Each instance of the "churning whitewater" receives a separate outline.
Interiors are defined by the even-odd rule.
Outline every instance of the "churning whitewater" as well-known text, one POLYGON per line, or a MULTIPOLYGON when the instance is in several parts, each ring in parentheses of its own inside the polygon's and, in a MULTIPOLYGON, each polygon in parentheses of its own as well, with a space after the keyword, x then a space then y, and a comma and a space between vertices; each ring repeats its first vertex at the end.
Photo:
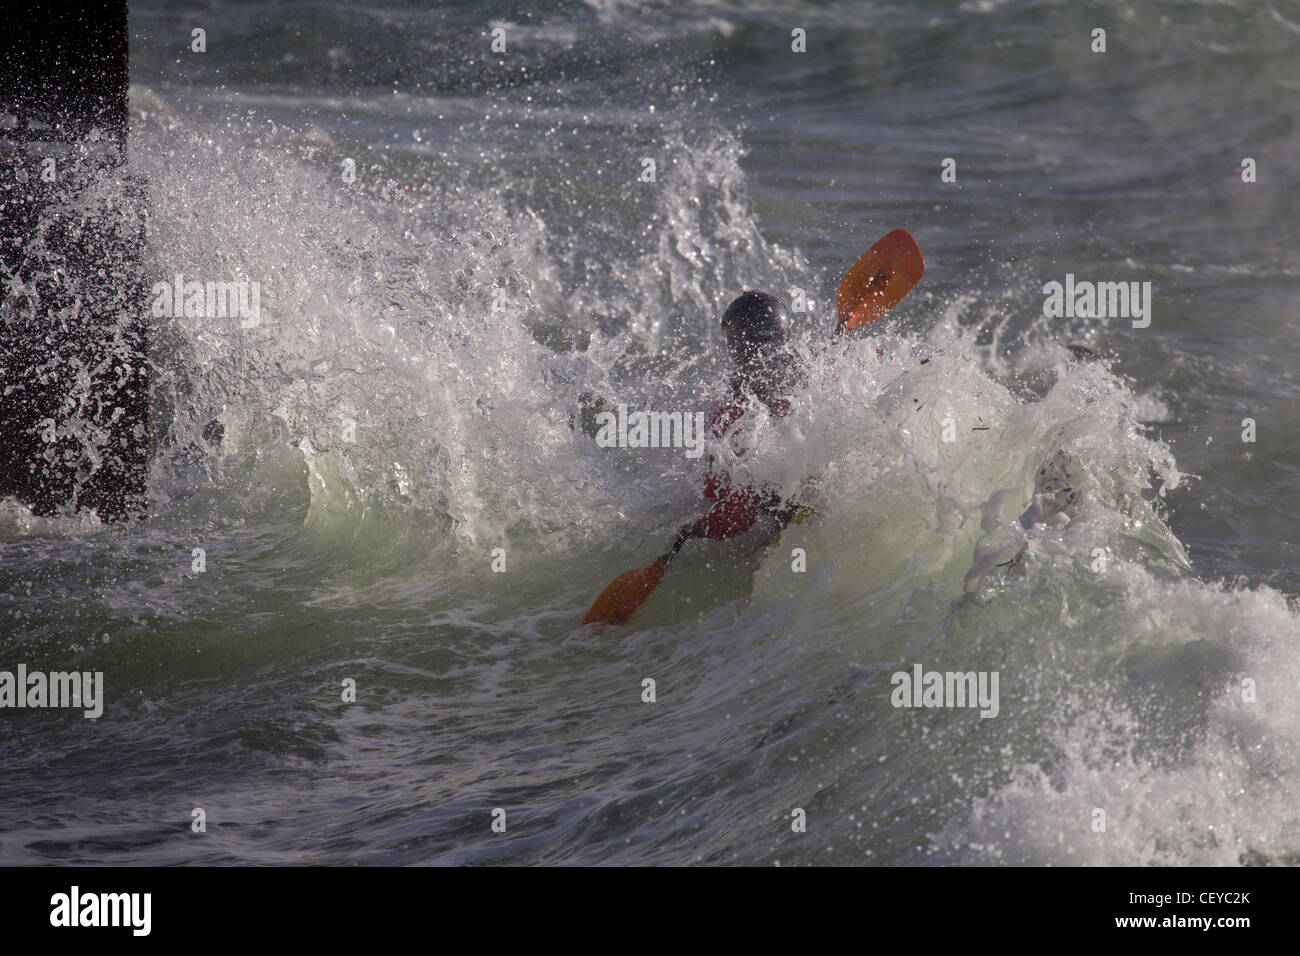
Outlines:
MULTIPOLYGON (((1019 92, 942 64, 984 43, 984 4, 899 11, 892 28, 938 72, 923 88, 903 64, 859 66, 918 112, 940 92, 968 111, 957 127, 980 178, 1022 175, 1016 188, 940 192, 939 148, 889 108, 871 115, 877 146, 842 147, 857 135, 808 60, 765 67, 761 32, 786 20, 764 7, 682 4, 674 13, 597 2, 511 29, 527 71, 483 73, 478 45, 435 83, 415 84, 425 11, 323 12, 330 58, 299 76, 270 10, 239 26, 266 68, 177 76, 145 40, 175 26, 166 10, 131 6, 141 52, 132 76, 129 163, 147 202, 154 386, 149 518, 115 526, 84 513, 39 518, 12 498, 0 505, 0 670, 101 673, 97 720, 76 709, 0 709, 0 863, 1243 864, 1300 862, 1300 633, 1285 519, 1294 512, 1297 445, 1292 373, 1264 365, 1240 395, 1221 384, 1250 359, 1201 348, 1213 324, 1213 239, 1185 222, 1185 248, 1141 243, 1179 212, 1145 205, 1133 236, 1114 226, 1149 187, 1139 171, 1072 159, 1045 103, 1073 102, 1081 123, 1106 111, 1066 66, 1019 92), (730 374, 718 316, 744 287, 807 300, 794 317, 794 348, 806 369, 784 418, 755 405, 745 417, 746 452, 716 442, 690 453, 730 374), (702 507, 700 489, 710 453, 742 481, 773 485, 817 512, 768 540, 692 541, 626 628, 580 627, 584 610, 616 573, 648 564, 702 507), (927 274, 915 291, 866 334, 831 343, 838 280, 872 241, 901 225, 927 250, 927 274), (1067 275, 1148 282, 1149 324, 1044 309, 1043 285, 1067 275), (353 90, 330 78, 381 34, 403 36, 389 76, 353 90), (677 412, 681 441, 620 443, 635 411, 677 412), (187 281, 221 283, 232 304, 223 310, 185 308, 187 281), (1224 496, 1255 500, 1241 523, 1274 543, 1249 554, 1224 496), (1081 213, 1099 176, 1113 187, 1105 213, 1081 213), (1048 122, 1045 141, 1018 145, 1010 130, 1048 122), (956 20, 933 49, 924 22, 942 13, 956 20), (1111 241, 1129 251, 1090 267, 1093 244, 1111 241), (1246 414, 1273 438, 1242 443, 1246 414), (186 839, 195 807, 207 817, 204 839, 186 839)), ((1159 52, 1130 109, 1145 124, 1205 105, 1159 66, 1159 52)), ((1255 277, 1279 302, 1300 274, 1294 255, 1255 277)), ((846 3, 802 10, 810 31, 856 23, 846 3)), ((1071 14, 1010 7, 1019 29, 1071 14)), ((465 11, 442 12, 466 33, 490 30, 465 11)))

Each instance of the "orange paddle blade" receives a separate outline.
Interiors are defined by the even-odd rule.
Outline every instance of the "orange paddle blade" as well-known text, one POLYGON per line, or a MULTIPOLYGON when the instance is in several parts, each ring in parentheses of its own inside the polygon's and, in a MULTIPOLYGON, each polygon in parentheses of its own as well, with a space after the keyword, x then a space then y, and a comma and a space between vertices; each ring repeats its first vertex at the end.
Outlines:
POLYGON ((663 578, 667 563, 660 559, 649 566, 629 571, 616 578, 599 596, 583 620, 583 624, 598 623, 621 625, 626 623, 634 612, 648 599, 663 578))
POLYGON ((901 301, 917 284, 924 273, 925 265, 921 252, 912 236, 904 229, 896 229, 882 238, 867 251, 850 270, 841 283, 837 295, 838 322, 836 332, 841 335, 877 320, 901 301))

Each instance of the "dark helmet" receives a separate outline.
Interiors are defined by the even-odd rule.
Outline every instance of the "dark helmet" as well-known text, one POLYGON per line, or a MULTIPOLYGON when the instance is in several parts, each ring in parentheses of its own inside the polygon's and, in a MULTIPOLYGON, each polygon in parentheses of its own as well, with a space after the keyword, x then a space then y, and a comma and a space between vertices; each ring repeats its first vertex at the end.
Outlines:
POLYGON ((762 292, 750 291, 742 294, 731 303, 724 314, 721 324, 726 334, 728 347, 734 362, 742 367, 760 363, 783 347, 788 339, 791 319, 789 311, 780 299, 762 292))

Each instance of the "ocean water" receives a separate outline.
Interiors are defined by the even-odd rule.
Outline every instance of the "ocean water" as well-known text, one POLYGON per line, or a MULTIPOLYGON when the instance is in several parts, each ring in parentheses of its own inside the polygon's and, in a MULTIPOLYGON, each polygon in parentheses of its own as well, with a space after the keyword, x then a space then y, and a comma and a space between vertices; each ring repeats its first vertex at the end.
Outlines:
POLYGON ((0 503, 0 667, 104 672, 104 715, 7 709, 0 718, 0 863, 1285 865, 1300 862, 1300 407, 1298 118, 1300 9, 1294 2, 622 2, 550 4, 132 4, 131 168, 147 195, 149 277, 258 281, 262 319, 154 318, 154 455, 150 518, 122 526, 0 503), (580 628, 585 609, 616 573, 649 563, 700 508, 701 463, 676 450, 600 448, 582 425, 595 406, 711 412, 728 371, 717 318, 742 287, 813 299, 795 326, 811 374, 784 420, 755 415, 739 473, 809 495, 820 515, 764 542, 692 543, 627 628, 580 628), (864 338, 828 351, 837 281, 874 239, 899 226, 916 236, 929 266, 920 287, 864 338), (922 669, 999 675, 998 710, 894 707, 893 673, 922 669), (1150 319, 1044 316, 1045 283, 1088 280, 1152 283, 1150 319), (1063 487, 1060 516, 1020 522, 1035 497, 1063 487), (192 29, 206 30, 206 53, 189 51, 192 29))

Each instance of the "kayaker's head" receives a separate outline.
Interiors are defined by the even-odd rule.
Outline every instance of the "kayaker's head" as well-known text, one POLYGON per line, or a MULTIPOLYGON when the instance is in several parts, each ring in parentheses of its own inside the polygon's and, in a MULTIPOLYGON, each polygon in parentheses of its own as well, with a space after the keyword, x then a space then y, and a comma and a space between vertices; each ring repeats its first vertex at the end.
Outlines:
POLYGON ((754 390, 763 401, 770 403, 789 387, 793 368, 793 357, 789 347, 790 313, 782 301, 774 296, 756 291, 747 291, 734 300, 723 315, 722 326, 726 335, 728 351, 742 384, 754 390))

